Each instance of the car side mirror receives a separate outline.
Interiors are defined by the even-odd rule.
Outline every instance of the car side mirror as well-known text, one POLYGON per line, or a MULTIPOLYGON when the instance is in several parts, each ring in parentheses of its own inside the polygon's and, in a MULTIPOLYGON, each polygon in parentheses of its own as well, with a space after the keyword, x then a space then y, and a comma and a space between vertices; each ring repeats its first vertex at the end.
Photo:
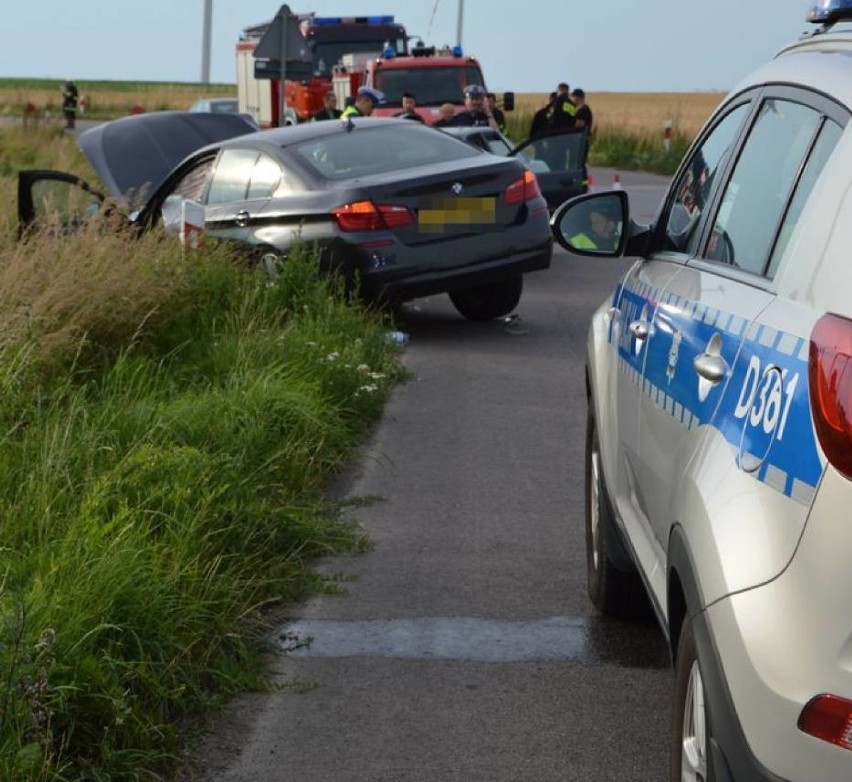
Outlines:
POLYGON ((629 205, 627 193, 621 189, 607 192, 582 195, 569 200, 558 207, 551 220, 551 226, 554 237, 561 246, 574 254, 609 257, 618 257, 624 254, 628 236, 629 214, 629 205))
POLYGON ((505 92, 503 95, 503 109, 506 111, 513 111, 515 106, 515 97, 514 92, 505 92))

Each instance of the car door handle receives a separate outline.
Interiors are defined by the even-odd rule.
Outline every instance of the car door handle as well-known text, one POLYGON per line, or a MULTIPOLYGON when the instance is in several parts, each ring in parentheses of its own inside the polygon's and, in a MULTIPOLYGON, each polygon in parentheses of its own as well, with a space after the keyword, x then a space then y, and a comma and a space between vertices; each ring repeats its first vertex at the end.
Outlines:
POLYGON ((248 211, 242 210, 236 214, 235 221, 238 226, 243 227, 247 225, 250 219, 250 215, 248 211))
POLYGON ((693 361, 693 366, 697 374, 714 385, 718 383, 724 378, 728 371, 728 366, 722 355, 708 353, 704 353, 695 357, 693 361))
POLYGON ((638 340, 644 340, 650 335, 650 327, 647 321, 643 320, 637 320, 630 323, 629 328, 632 335, 638 340))

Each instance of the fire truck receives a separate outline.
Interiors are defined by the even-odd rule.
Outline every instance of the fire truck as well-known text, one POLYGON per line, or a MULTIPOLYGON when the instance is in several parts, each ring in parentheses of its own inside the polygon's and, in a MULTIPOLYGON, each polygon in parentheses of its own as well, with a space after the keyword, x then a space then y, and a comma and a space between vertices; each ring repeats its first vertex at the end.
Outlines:
MULTIPOLYGON (((456 114, 464 110, 463 92, 466 86, 475 84, 487 88, 480 64, 474 56, 465 55, 459 46, 439 49, 418 43, 407 55, 400 55, 391 47, 385 47, 380 57, 364 58, 350 64, 344 61, 335 67, 333 81, 339 104, 349 95, 354 95, 361 86, 375 87, 385 95, 385 102, 374 110, 373 116, 388 116, 401 111, 402 94, 408 92, 414 95, 418 112, 429 125, 439 116, 439 107, 445 103, 454 104, 456 114)), ((514 106, 514 93, 503 93, 503 108, 510 111, 514 106)))
MULTIPOLYGON (((321 17, 311 14, 297 14, 301 33, 310 48, 312 74, 306 78, 285 80, 285 106, 283 124, 289 125, 308 120, 313 113, 323 108, 323 98, 332 88, 335 69, 345 63, 354 71, 366 61, 380 57, 383 51, 404 57, 408 55, 408 39, 404 26, 396 22, 392 15, 341 17, 321 17)), ((236 49, 239 112, 250 114, 261 128, 277 127, 282 122, 280 79, 255 77, 255 50, 270 26, 268 22, 247 28, 241 33, 236 49)))

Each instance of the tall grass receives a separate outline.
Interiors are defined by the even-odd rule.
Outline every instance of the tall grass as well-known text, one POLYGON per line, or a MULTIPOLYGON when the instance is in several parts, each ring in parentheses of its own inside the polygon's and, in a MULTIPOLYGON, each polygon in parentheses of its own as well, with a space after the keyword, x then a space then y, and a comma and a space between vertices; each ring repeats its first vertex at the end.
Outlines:
POLYGON ((202 712, 234 692, 262 684, 259 641, 265 629, 263 606, 294 599, 324 586, 309 565, 321 553, 362 547, 366 542, 323 491, 330 477, 344 466, 369 425, 379 417, 388 392, 401 373, 381 317, 347 298, 335 281, 319 277, 309 247, 293 254, 277 279, 243 268, 220 247, 184 256, 173 240, 153 233, 137 240, 97 225, 78 235, 13 241, 5 224, 0 239, 0 550, 0 780, 127 780, 160 778, 174 763, 180 750, 179 719, 202 712))

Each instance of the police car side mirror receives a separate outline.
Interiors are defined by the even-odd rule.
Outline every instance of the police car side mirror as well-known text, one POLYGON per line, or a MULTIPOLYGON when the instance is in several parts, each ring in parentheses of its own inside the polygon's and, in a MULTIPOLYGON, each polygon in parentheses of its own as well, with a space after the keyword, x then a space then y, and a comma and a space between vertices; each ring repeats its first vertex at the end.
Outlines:
POLYGON ((503 95, 503 109, 506 111, 510 111, 514 110, 515 104, 515 97, 514 92, 505 92, 503 95))
POLYGON ((581 195, 567 201, 557 208, 551 219, 551 227, 554 237, 560 245, 570 252, 581 255, 608 257, 618 257, 624 254, 628 239, 629 205, 627 193, 621 189, 607 192, 581 195))

